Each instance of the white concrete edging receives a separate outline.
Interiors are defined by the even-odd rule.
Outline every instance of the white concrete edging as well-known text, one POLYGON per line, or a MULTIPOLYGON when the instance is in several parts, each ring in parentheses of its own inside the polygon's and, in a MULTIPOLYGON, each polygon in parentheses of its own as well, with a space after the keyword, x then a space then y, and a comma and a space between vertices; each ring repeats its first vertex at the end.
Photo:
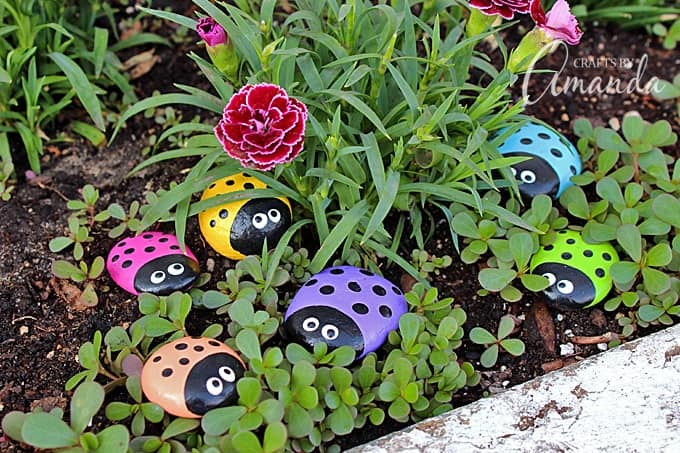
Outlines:
POLYGON ((350 450, 354 453, 439 452, 513 451, 531 452, 680 452, 680 324, 535 379, 504 392, 443 414, 350 450))

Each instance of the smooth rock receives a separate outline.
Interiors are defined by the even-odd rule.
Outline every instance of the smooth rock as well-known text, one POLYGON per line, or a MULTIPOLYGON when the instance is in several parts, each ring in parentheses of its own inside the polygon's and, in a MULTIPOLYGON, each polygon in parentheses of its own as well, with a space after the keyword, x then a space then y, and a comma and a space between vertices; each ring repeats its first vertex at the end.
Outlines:
POLYGON ((545 276, 550 281, 550 286, 543 291, 547 298, 546 303, 551 306, 564 309, 570 309, 593 306, 605 298, 612 288, 613 281, 610 270, 611 266, 619 260, 618 254, 610 243, 590 244, 586 243, 578 232, 570 230, 560 230, 554 243, 541 247, 531 260, 530 269, 532 273, 545 276))
MULTIPOLYGON (((268 250, 272 250, 292 223, 292 210, 289 200, 283 196, 276 198, 247 198, 225 203, 198 213, 200 231, 208 244, 218 253, 233 260, 240 260, 249 255, 260 255, 266 238, 268 250)), ((229 176, 214 182, 203 192, 202 200, 243 190, 265 189, 268 185, 254 177, 244 173, 229 176)))
POLYGON ((506 139, 498 150, 504 157, 530 157, 530 159, 512 166, 513 173, 518 180, 520 193, 525 197, 530 199, 540 194, 545 194, 555 198, 559 197, 564 190, 572 184, 570 178, 581 173, 582 165, 579 153, 573 145, 560 133, 542 124, 530 122, 506 139))
POLYGON ((162 407, 167 412, 178 417, 191 418, 199 418, 210 409, 235 403, 238 398, 235 384, 245 373, 245 364, 235 351, 221 342, 210 338, 184 337, 164 345, 148 358, 142 370, 141 377, 142 390, 148 399, 162 407))
POLYGON ((349 345, 357 351, 357 359, 380 348, 387 338, 389 332, 398 328, 399 319, 407 310, 406 300, 401 290, 395 285, 384 278, 364 269, 348 266, 340 266, 327 269, 311 277, 295 295, 285 314, 284 328, 291 338, 309 347, 313 347, 316 343, 324 342, 331 348, 349 345))
POLYGON ((175 291, 182 291, 188 289, 199 276, 199 266, 196 258, 189 248, 185 246, 186 252, 182 253, 178 240, 174 235, 160 232, 145 232, 138 236, 124 239, 115 244, 108 255, 106 267, 114 282, 126 291, 135 295, 144 292, 152 293, 158 295, 167 295, 175 291))

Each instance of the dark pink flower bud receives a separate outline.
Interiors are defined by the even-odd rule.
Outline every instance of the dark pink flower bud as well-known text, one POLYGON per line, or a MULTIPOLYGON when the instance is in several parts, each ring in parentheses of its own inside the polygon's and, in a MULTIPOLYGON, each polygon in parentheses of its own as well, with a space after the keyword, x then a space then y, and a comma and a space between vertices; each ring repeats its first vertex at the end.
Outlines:
POLYGON ((289 162, 299 154, 304 144, 305 125, 307 118, 307 108, 305 104, 288 96, 285 90, 277 85, 263 83, 256 85, 246 85, 233 95, 223 112, 223 117, 215 128, 215 135, 229 156, 239 160, 244 166, 264 170, 270 170, 277 164, 289 162))
POLYGON ((222 27, 211 17, 203 17, 197 22, 196 31, 209 47, 213 47, 222 44, 226 44, 228 41, 228 36, 222 27))
POLYGON ((506 19, 513 19, 515 13, 524 14, 529 13, 529 0, 470 0, 470 6, 477 9, 487 15, 499 15, 506 19))

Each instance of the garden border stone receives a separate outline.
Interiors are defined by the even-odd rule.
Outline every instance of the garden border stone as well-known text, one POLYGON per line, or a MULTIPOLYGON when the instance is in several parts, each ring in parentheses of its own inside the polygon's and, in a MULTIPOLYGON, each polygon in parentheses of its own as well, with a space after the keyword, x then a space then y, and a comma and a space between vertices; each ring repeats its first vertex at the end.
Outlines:
POLYGON ((504 392, 418 423, 403 430, 350 450, 354 453, 512 451, 562 452, 567 451, 624 451, 647 452, 677 451, 680 440, 680 324, 613 349, 562 369, 534 379, 504 392))

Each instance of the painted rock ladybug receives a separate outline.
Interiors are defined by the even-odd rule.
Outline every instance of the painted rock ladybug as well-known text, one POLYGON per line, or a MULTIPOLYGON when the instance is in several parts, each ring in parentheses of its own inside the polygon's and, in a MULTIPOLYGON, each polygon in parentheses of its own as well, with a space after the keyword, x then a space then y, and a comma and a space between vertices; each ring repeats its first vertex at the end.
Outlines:
MULTIPOLYGON (((201 233, 210 246, 220 254, 234 260, 239 260, 248 255, 261 253, 266 238, 268 249, 274 248, 284 233, 291 226, 292 214, 291 206, 287 198, 283 197, 276 198, 264 198, 244 199, 226 203, 200 212, 198 216, 201 233)), ((266 184, 252 176, 243 173, 233 175, 214 182, 204 191, 201 200, 228 193, 242 190, 267 188, 266 184)))
POLYGON ((175 291, 188 289, 199 276, 199 266, 196 258, 187 246, 186 253, 182 253, 178 240, 174 235, 158 232, 147 232, 138 236, 121 240, 109 252, 107 260, 107 269, 112 278, 121 288, 134 295, 144 292, 152 293, 158 295, 167 295, 175 291))
POLYGON ((544 246, 533 256, 530 265, 531 273, 547 277, 551 285, 543 291, 548 299, 548 304, 558 308, 564 308, 568 309, 593 306, 605 298, 612 288, 612 278, 610 272, 611 265, 619 260, 618 254, 610 243, 592 244, 586 243, 578 232, 567 230, 563 230, 558 232, 556 241, 552 244, 544 246))
POLYGON ((313 347, 316 343, 324 342, 331 348, 348 345, 357 351, 358 357, 362 357, 370 352, 377 350, 386 340, 389 332, 398 328, 399 317, 407 312, 407 301, 399 288, 387 280, 367 270, 349 266, 340 266, 327 269, 313 276, 298 290, 285 314, 284 328, 290 337, 309 347, 313 347))
POLYGON ((235 383, 245 374, 245 364, 233 349, 214 339, 199 337, 184 337, 164 345, 148 358, 142 370, 141 377, 142 389, 148 400, 157 404, 170 414, 186 418, 199 418, 208 411, 216 407, 229 405, 236 402, 238 397, 235 383))
POLYGON ((532 198, 540 194, 545 194, 555 198, 559 197, 564 190, 572 184, 570 180, 572 176, 580 174, 582 167, 581 159, 577 150, 563 135, 543 125, 535 123, 528 123, 508 138, 498 149, 501 154, 508 157, 531 157, 531 159, 512 166, 512 171, 518 181, 520 193, 525 197, 532 198))

